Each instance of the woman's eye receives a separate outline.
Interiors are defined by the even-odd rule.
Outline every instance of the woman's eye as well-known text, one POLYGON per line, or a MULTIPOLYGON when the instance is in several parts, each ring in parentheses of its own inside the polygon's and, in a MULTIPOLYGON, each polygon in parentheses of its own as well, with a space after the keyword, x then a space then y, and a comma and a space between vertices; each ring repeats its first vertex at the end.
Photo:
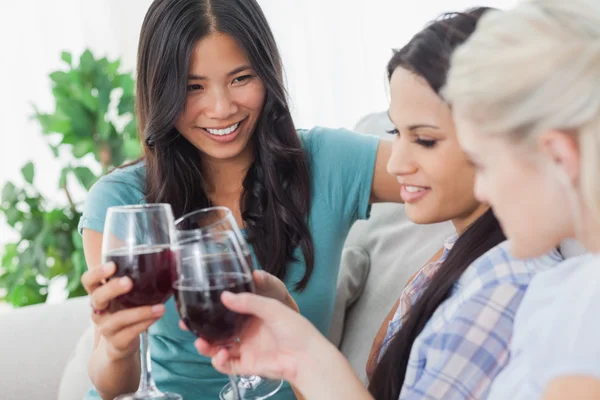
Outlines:
POLYGON ((424 147, 428 148, 432 148, 436 145, 437 141, 438 140, 430 140, 422 139, 418 139, 414 142, 424 147))
POLYGON ((197 84, 192 84, 187 86, 187 90, 188 92, 190 91, 201 90, 204 88, 201 85, 197 84))
POLYGON ((254 76, 250 75, 246 75, 238 77, 233 80, 233 83, 238 83, 246 81, 252 78, 254 76))

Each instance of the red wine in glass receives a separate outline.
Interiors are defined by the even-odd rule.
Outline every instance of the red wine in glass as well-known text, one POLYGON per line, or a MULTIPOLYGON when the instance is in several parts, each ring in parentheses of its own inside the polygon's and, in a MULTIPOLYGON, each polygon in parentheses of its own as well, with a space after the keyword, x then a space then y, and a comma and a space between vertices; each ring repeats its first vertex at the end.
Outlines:
POLYGON ((251 276, 247 273, 231 272, 216 272, 235 270, 229 266, 235 263, 239 263, 239 259, 233 259, 237 256, 231 252, 218 255, 203 256, 203 262, 206 266, 207 275, 203 280, 184 278, 174 284, 176 301, 179 313, 186 326, 197 336, 202 338, 211 343, 219 345, 232 342, 242 331, 249 317, 229 310, 221 303, 221 295, 225 290, 233 293, 254 292, 254 287, 251 276))
POLYGON ((168 246, 140 246, 132 249, 125 248, 112 250, 106 254, 106 262, 115 262, 116 268, 114 278, 127 276, 132 280, 133 284, 131 291, 118 297, 114 301, 118 307, 129 308, 164 303, 173 293, 173 283, 175 275, 176 264, 173 254, 168 246))

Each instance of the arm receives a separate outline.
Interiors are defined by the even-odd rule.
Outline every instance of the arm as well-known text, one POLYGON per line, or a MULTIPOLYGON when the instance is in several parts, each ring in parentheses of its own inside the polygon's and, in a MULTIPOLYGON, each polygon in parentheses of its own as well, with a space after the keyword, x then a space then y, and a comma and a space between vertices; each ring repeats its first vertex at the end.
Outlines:
POLYGON ((542 399, 545 400, 562 400, 567 399, 590 400, 595 400, 600 399, 600 379, 583 376, 566 376, 552 380, 547 387, 542 399))
POLYGON ((520 286, 509 283, 502 283, 484 287, 461 303, 456 312, 445 321, 442 330, 431 333, 424 339, 429 345, 425 350, 424 368, 415 382, 405 382, 402 392, 402 399, 442 398, 446 399, 463 398, 485 398, 493 380, 506 364, 509 356, 509 340, 512 334, 514 315, 523 297, 525 290, 520 286))
POLYGON ((400 196, 400 187, 395 176, 391 175, 387 172, 387 163, 391 155, 392 149, 392 142, 385 140, 380 140, 377 152, 374 171, 370 201, 372 203, 384 202, 403 203, 403 202, 400 196))
POLYGON ((212 358, 212 363, 218 371, 228 375, 232 370, 241 375, 258 375, 274 379, 285 379, 305 398, 313 400, 324 399, 349 399, 364 400, 372 398, 341 353, 305 318, 279 301, 250 293, 234 294, 225 292, 222 296, 222 303, 232 311, 253 316, 240 336, 240 342, 229 349, 214 346, 201 339, 196 340, 195 345, 199 352, 212 358))

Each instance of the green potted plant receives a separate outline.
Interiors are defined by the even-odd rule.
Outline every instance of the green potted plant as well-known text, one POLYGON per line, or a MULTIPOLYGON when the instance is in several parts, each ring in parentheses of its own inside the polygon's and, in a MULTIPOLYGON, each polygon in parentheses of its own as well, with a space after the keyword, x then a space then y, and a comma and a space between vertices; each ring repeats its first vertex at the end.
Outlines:
POLYGON ((34 185, 36 166, 30 161, 21 169, 25 185, 18 186, 11 182, 7 183, 2 190, 0 202, 0 214, 4 214, 5 221, 18 233, 18 240, 5 245, 0 267, 0 298, 16 307, 45 302, 50 284, 61 277, 67 280, 66 289, 70 298, 86 294, 79 280, 86 267, 81 238, 77 230, 82 205, 73 201, 70 185, 77 184, 88 190, 100 176, 129 160, 137 159, 141 153, 134 110, 134 80, 132 74, 119 72, 120 60, 110 61, 106 58, 97 59, 88 49, 80 56, 78 65, 74 65, 71 53, 65 52, 61 53, 66 68, 50 74, 56 109, 51 113, 43 113, 36 108, 33 116, 39 123, 51 149, 62 167, 57 187, 66 195, 63 203, 44 197, 34 185))

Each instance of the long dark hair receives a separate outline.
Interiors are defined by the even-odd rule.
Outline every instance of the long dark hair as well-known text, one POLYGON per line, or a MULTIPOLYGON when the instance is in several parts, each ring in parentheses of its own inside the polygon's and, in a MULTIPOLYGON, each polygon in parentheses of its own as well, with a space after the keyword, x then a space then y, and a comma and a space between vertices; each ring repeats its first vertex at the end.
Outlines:
MULTIPOLYGON (((401 329, 394 335, 377 365, 369 383, 369 390, 376 400, 397 400, 401 392, 412 347, 415 340, 439 306, 449 297, 453 287, 468 266, 487 251, 506 239, 491 209, 489 209, 467 228, 457 240, 445 261, 435 274, 430 283, 403 319, 401 329)), ((449 66, 450 56, 455 48, 466 40, 475 29, 478 20, 488 8, 477 8, 461 13, 445 14, 416 35, 406 46, 395 52, 387 67, 389 79, 397 67, 403 67, 425 79, 437 94, 444 85, 449 66)))
POLYGON ((146 164, 146 201, 151 203, 162 202, 170 204, 176 217, 210 205, 205 188, 200 152, 175 129, 175 121, 184 110, 189 62, 195 43, 215 31, 230 35, 246 53, 254 69, 266 88, 265 102, 252 139, 254 143, 254 160, 244 179, 240 206, 250 242, 263 269, 283 279, 286 274, 286 265, 295 259, 294 252, 300 247, 306 266, 305 274, 296 287, 301 291, 306 285, 314 267, 314 247, 308 226, 311 192, 308 160, 294 126, 288 106, 279 51, 264 14, 255 0, 155 0, 148 10, 141 29, 138 54, 136 111, 144 148, 144 160, 146 164))

